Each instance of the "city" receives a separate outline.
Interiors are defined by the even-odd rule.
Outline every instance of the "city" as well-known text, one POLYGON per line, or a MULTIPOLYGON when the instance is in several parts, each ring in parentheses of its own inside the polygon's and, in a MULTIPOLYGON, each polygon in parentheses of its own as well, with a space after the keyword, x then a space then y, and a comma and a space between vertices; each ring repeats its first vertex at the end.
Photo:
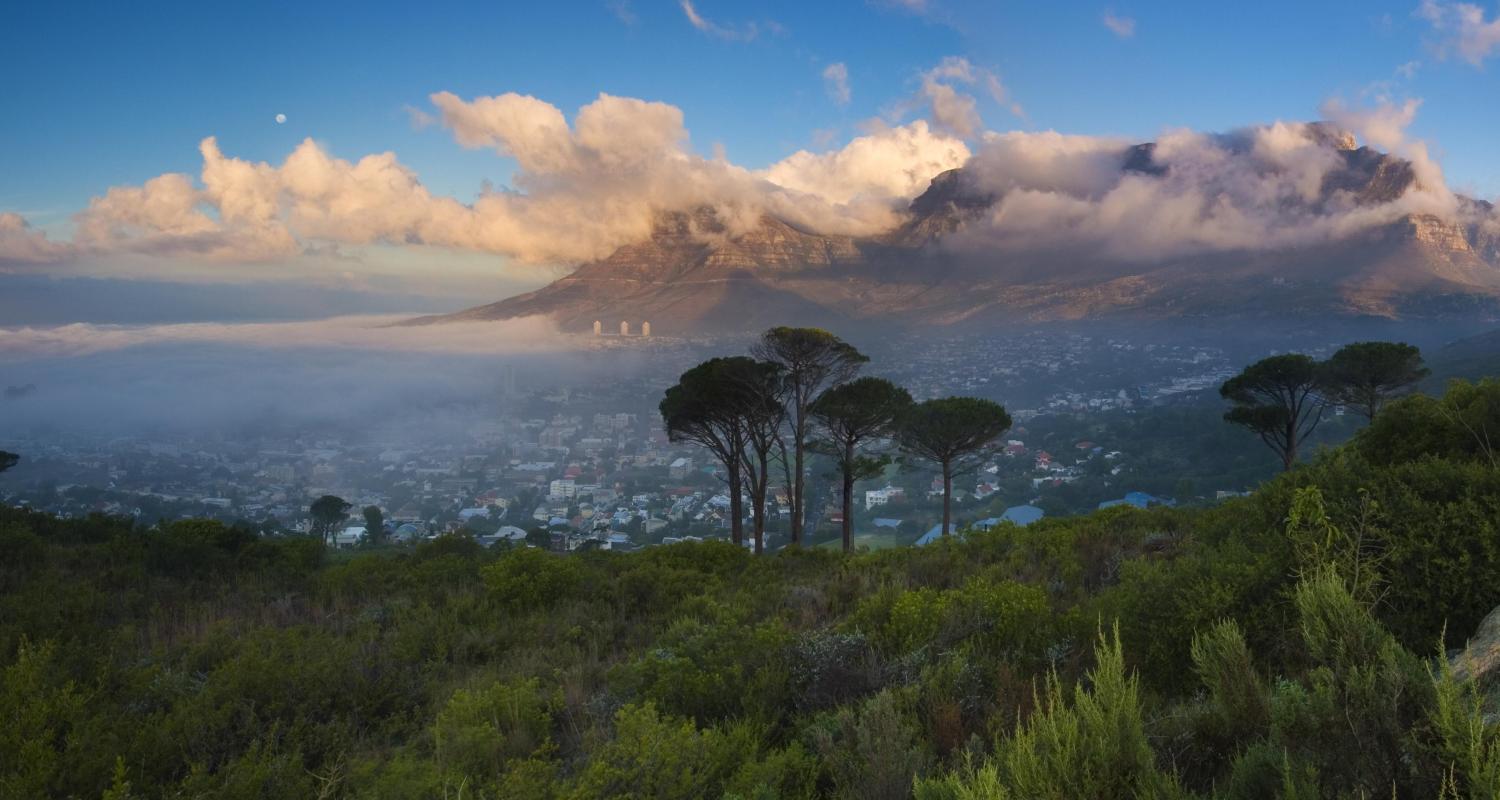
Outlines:
MULTIPOLYGON (((579 338, 579 345, 604 359, 624 348, 649 355, 650 368, 632 376, 554 386, 536 366, 519 377, 515 366, 498 365, 490 398, 418 411, 359 430, 279 424, 273 419, 241 427, 235 434, 178 432, 127 435, 12 431, 0 436, 0 448, 24 454, 28 469, 0 476, 0 501, 62 515, 119 514, 144 522, 198 517, 244 522, 268 534, 308 533, 310 502, 325 494, 344 498, 354 510, 329 543, 345 547, 465 533, 490 546, 503 540, 566 550, 591 547, 626 550, 686 539, 726 538, 729 502, 713 460, 695 447, 670 443, 654 406, 664 386, 702 354, 734 347, 741 339, 685 338, 579 338), (371 532, 360 512, 377 508, 383 530, 371 532)), ((1218 385, 1236 370, 1222 348, 1203 345, 1135 343, 1121 338, 1031 331, 1014 335, 906 336, 883 342, 870 371, 910 388, 917 399, 967 393, 1006 403, 1018 424, 976 474, 964 478, 955 496, 966 521, 1002 518, 1009 509, 1039 507, 1056 514, 1079 513, 1131 494, 1158 502, 1177 502, 1160 480, 1138 473, 1140 456, 1091 432, 1097 424, 1170 407, 1198 407, 1216 422, 1218 385), (1075 485, 1082 478, 1094 488, 1082 494, 1075 485)), ((877 547, 913 543, 935 527, 938 511, 930 468, 896 463, 879 480, 863 482, 856 520, 859 543, 877 547)), ((812 541, 831 541, 839 521, 837 477, 816 462, 810 470, 812 541)), ((1219 499, 1249 489, 1253 480, 1193 487, 1183 502, 1219 499)), ((768 524, 773 541, 790 513, 783 488, 768 524)), ((45 387, 33 387, 10 402, 45 402, 45 387)), ((874 451, 894 452, 888 440, 874 451)))

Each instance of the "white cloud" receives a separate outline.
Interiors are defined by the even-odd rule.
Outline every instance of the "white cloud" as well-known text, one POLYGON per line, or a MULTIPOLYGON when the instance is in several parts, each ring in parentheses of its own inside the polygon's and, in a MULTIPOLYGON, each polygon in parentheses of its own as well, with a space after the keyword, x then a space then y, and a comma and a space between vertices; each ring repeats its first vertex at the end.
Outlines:
POLYGON ((571 123, 558 108, 537 98, 515 94, 465 100, 443 91, 431 96, 437 119, 464 147, 492 149, 517 161, 513 190, 484 191, 471 205, 433 194, 389 151, 349 161, 332 156, 312 140, 303 141, 280 165, 227 157, 212 136, 200 144, 204 164, 198 177, 169 173, 137 186, 113 187, 76 217, 76 245, 93 255, 128 253, 230 263, 265 263, 292 259, 327 245, 416 244, 500 254, 528 263, 570 263, 602 257, 621 245, 647 236, 658 213, 709 205, 740 225, 752 225, 768 211, 810 229, 832 234, 869 235, 899 224, 899 208, 937 172, 960 165, 969 153, 963 143, 917 122, 856 139, 840 152, 799 153, 760 172, 691 152, 681 109, 662 103, 603 95, 580 109, 571 123))
MULTIPOLYGON (((723 39, 733 41, 751 41, 757 38, 763 30, 762 25, 752 21, 736 26, 721 25, 704 17, 697 9, 691 0, 679 0, 679 4, 690 24, 700 32, 723 39)), ((780 24, 768 20, 764 25, 764 29, 776 33, 782 30, 780 24)))
POLYGON ((847 106, 851 100, 851 91, 847 66, 842 61, 828 65, 822 72, 826 91, 831 100, 838 106, 847 106))
POLYGON ((929 116, 939 128, 966 139, 976 135, 984 128, 975 97, 956 88, 960 86, 978 86, 987 92, 996 103, 1007 106, 1014 115, 1022 117, 1024 112, 1020 105, 1010 100, 1009 93, 998 75, 992 71, 975 66, 965 58, 950 56, 943 59, 940 64, 920 74, 919 102, 927 107, 929 116))
POLYGON ((1479 66, 1491 55, 1500 50, 1500 18, 1487 20, 1484 9, 1477 5, 1465 2, 1446 2, 1442 0, 1423 0, 1417 11, 1417 15, 1429 22, 1442 38, 1438 46, 1440 53, 1444 55, 1456 54, 1471 65, 1479 66))
POLYGON ((1389 151, 1398 149, 1406 140, 1406 130, 1414 120, 1422 101, 1415 99, 1409 99, 1400 104, 1388 103, 1367 107, 1350 107, 1338 98, 1331 98, 1322 105, 1321 112, 1327 119, 1361 137, 1372 146, 1389 151))
POLYGON ((1218 135, 1169 130, 1157 139, 1148 170, 1123 170, 1127 158, 1143 158, 1124 141, 1046 133, 987 134, 968 171, 976 188, 999 198, 988 214, 949 244, 958 249, 990 254, 1001 251, 1059 254, 1082 253, 1141 262, 1200 254, 1290 248, 1337 240, 1417 213, 1455 219, 1461 212, 1440 176, 1424 173, 1425 150, 1405 137, 1403 129, 1416 107, 1361 109, 1338 115, 1368 137, 1376 137, 1413 158, 1417 180, 1398 196, 1362 203, 1347 191, 1327 191, 1324 179, 1346 163, 1339 149, 1349 142, 1326 126, 1285 122, 1218 135))
POLYGON ((1102 17, 1102 24, 1116 36, 1120 38, 1130 38, 1134 36, 1136 29, 1136 20, 1130 17, 1118 16, 1111 10, 1106 10, 1102 17))
POLYGON ((910 198, 925 190, 933 175, 964 165, 971 153, 964 142, 934 133, 925 121, 918 120, 906 126, 890 128, 857 138, 840 150, 817 154, 801 150, 763 172, 765 178, 780 186, 822 198, 833 203, 848 204, 868 199, 910 198))
POLYGON ((12 212, 2 212, 0 216, 0 267, 11 265, 25 265, 51 263, 61 260, 69 254, 70 249, 67 245, 50 241, 45 232, 35 229, 20 215, 12 212))
POLYGON ((630 0, 610 0, 605 4, 612 14, 622 23, 628 27, 634 27, 639 21, 638 17, 631 5, 630 0))
POLYGON ((312 264, 311 253, 375 244, 432 246, 554 265, 595 259, 648 235, 661 212, 715 207, 733 230, 744 230, 768 213, 815 232, 854 236, 880 234, 902 223, 904 206, 938 173, 967 164, 968 179, 999 200, 985 220, 958 241, 990 248, 1036 249, 1090 246, 1122 258, 1145 259, 1208 251, 1287 246, 1326 240, 1418 212, 1454 218, 1466 208, 1450 191, 1425 145, 1406 134, 1420 103, 1351 106, 1330 100, 1323 113, 1338 126, 1411 162, 1417 182, 1399 198, 1361 205, 1345 192, 1324 197, 1324 178, 1341 165, 1340 140, 1323 127, 1283 122, 1221 135, 1169 131, 1154 150, 1155 171, 1122 171, 1130 144, 1121 140, 1042 133, 983 133, 974 97, 954 87, 974 88, 1004 99, 997 76, 952 57, 920 75, 931 118, 896 126, 876 123, 840 149, 798 152, 759 170, 694 153, 681 110, 668 104, 602 94, 569 118, 551 103, 517 93, 467 99, 442 91, 431 96, 436 118, 465 147, 491 149, 518 164, 510 189, 484 191, 472 204, 433 194, 389 151, 344 161, 307 139, 277 165, 227 156, 212 136, 201 143, 202 169, 197 176, 169 172, 137 186, 112 187, 76 216, 73 243, 52 242, 14 214, 0 215, 0 263, 30 262, 128 254, 233 264, 312 264))

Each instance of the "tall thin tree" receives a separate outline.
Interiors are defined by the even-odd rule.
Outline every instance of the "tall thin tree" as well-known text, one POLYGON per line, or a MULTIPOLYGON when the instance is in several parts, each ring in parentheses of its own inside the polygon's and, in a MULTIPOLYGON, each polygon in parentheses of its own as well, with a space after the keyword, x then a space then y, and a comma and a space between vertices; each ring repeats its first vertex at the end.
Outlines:
POLYGON ((742 473, 752 507, 752 533, 754 552, 758 555, 764 552, 771 467, 782 442, 781 434, 786 412, 781 396, 780 367, 771 363, 741 357, 727 360, 728 364, 723 373, 734 388, 735 399, 733 409, 739 416, 744 434, 744 445, 741 449, 742 473))
POLYGON ((766 331, 752 347, 752 353, 759 359, 776 364, 781 368, 783 393, 791 442, 790 447, 788 492, 791 509, 791 542, 797 545, 802 541, 805 521, 805 456, 811 423, 809 409, 816 398, 827 388, 849 381, 869 359, 852 346, 830 332, 815 328, 776 327, 766 331))
POLYGON ((708 451, 725 469, 730 506, 732 540, 738 545, 743 543, 743 452, 746 445, 746 434, 743 418, 738 408, 740 400, 738 389, 730 379, 736 361, 752 361, 744 357, 710 359, 684 372, 675 385, 667 389, 659 407, 670 441, 694 443, 708 451))
POLYGON ((898 437, 902 447, 910 453, 934 462, 940 466, 943 482, 943 508, 942 535, 947 536, 952 528, 952 478, 976 465, 973 457, 1010 428, 1012 419, 1002 406, 986 399, 963 397, 950 397, 926 401, 912 406, 899 422, 898 437))
POLYGON ((844 553, 853 550, 853 492, 856 481, 877 476, 889 459, 868 456, 860 452, 859 447, 870 439, 894 433, 897 421, 912 404, 912 398, 904 388, 882 378, 862 377, 824 391, 811 406, 810 411, 824 438, 814 448, 823 450, 835 460, 841 474, 842 542, 844 553))

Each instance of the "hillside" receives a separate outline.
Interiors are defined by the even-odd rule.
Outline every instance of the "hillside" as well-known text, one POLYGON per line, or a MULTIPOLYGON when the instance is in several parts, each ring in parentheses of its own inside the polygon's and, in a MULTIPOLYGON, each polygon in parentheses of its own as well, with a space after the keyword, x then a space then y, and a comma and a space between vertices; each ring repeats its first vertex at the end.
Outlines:
POLYGON ((1456 378, 1473 380, 1487 376, 1500 375, 1500 330, 1493 330, 1453 341, 1434 352, 1431 359, 1432 374, 1423 387, 1428 391, 1440 393, 1447 381, 1456 378))
MULTIPOLYGON (((1022 247, 1005 230, 1015 216, 1002 185, 1012 179, 978 163, 941 174, 905 210, 903 223, 882 235, 860 238, 824 235, 763 213, 748 229, 734 229, 714 207, 661 212, 650 239, 624 246, 539 290, 450 315, 412 320, 412 325, 545 315, 566 331, 587 332, 597 319, 610 331, 621 321, 650 322, 656 332, 741 331, 811 319, 915 326, 1094 319, 1197 320, 1289 318, 1495 319, 1500 308, 1500 230, 1489 204, 1460 197, 1449 217, 1426 212, 1412 199, 1424 189, 1411 161, 1354 144, 1352 137, 1315 125, 1304 129, 1331 162, 1312 196, 1292 195, 1273 202, 1275 215, 1326 222, 1335 231, 1274 243, 1203 244, 1150 255, 1122 255, 1111 248, 1083 247, 1074 235, 1022 247)), ((1162 163, 1155 144, 1127 148, 1116 158, 1117 182, 1148 181, 1162 192, 1182 166, 1162 163)), ((1250 172, 1270 168, 1231 148, 1229 157, 1246 160, 1250 172)))
POLYGON ((1256 494, 1205 510, 1121 509, 956 538, 927 547, 847 556, 813 549, 757 558, 724 542, 673 545, 631 554, 556 555, 537 549, 486 551, 466 537, 334 554, 309 537, 267 538, 216 523, 180 520, 144 529, 115 518, 67 519, 0 508, 0 744, 0 797, 427 798, 874 798, 1387 796, 1489 796, 1500 761, 1488 662, 1455 661, 1459 675, 1429 669, 1439 640, 1458 648, 1500 600, 1500 476, 1454 419, 1500 426, 1495 382, 1449 396, 1400 399, 1352 443, 1266 484, 1256 494))

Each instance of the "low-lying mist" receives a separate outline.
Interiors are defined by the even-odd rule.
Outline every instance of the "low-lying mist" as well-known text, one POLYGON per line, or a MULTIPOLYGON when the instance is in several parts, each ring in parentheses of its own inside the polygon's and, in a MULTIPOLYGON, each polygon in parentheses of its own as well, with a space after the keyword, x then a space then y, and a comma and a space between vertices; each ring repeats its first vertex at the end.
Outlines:
POLYGON ((0 386, 16 389, 0 396, 0 440, 45 430, 114 435, 145 433, 263 433, 280 426, 318 429, 345 439, 364 429, 401 427, 418 436, 439 436, 477 418, 500 416, 510 385, 519 389, 578 384, 631 374, 642 367, 642 353, 592 351, 585 341, 561 335, 541 320, 395 328, 386 325, 403 317, 362 315, 309 322, 127 326, 76 324, 57 327, 0 329, 0 386))

